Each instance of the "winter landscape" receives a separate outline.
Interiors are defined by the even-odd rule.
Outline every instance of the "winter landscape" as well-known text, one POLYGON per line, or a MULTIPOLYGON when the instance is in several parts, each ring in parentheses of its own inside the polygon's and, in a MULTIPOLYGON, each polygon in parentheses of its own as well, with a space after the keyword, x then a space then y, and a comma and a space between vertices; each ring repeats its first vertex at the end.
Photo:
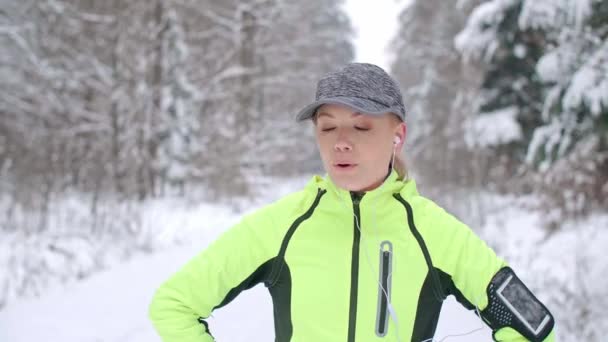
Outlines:
MULTIPOLYGON (((363 1, 193 0, 74 1, 70 0, 0 1, 0 342, 129 342, 160 341, 148 318, 148 305, 157 286, 245 215, 302 187, 315 174, 324 174, 309 125, 294 122, 295 112, 314 97, 314 82, 325 72, 349 61, 373 62, 386 68, 400 83, 406 103, 408 131, 404 157, 421 193, 439 203, 468 225, 506 260, 555 315, 558 341, 603 341, 608 324, 608 259, 604 254, 608 241, 608 0, 439 0, 381 1, 373 7, 363 1)), ((257 285, 208 319, 217 341, 274 341, 272 306, 266 287, 257 285)), ((492 341, 491 330, 475 315, 450 298, 444 304, 434 341, 492 341)))

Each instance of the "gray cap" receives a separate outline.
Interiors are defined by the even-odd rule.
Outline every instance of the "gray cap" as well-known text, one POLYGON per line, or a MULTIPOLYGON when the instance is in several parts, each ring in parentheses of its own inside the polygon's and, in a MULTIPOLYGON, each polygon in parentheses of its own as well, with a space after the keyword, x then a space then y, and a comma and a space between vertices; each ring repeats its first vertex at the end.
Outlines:
POLYGON ((324 104, 338 104, 348 106, 363 114, 378 115, 390 112, 398 116, 401 120, 405 122, 405 110, 398 83, 381 68, 375 65, 366 63, 350 63, 341 69, 327 74, 318 81, 315 101, 301 110, 296 116, 297 122, 312 118, 319 107, 324 104))

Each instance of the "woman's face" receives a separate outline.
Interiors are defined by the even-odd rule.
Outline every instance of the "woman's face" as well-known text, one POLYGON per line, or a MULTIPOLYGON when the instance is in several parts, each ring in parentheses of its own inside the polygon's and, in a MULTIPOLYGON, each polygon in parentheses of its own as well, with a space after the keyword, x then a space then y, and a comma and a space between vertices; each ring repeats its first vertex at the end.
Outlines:
POLYGON ((388 113, 378 116, 363 115, 354 111, 350 108, 342 105, 326 104, 318 108, 315 120, 315 134, 320 153, 325 169, 335 184, 344 189, 351 191, 365 191, 374 189, 382 183, 387 174, 393 151, 398 154, 402 147, 406 131, 406 126, 395 115, 388 113), (399 137, 401 142, 395 145, 394 137, 399 137))

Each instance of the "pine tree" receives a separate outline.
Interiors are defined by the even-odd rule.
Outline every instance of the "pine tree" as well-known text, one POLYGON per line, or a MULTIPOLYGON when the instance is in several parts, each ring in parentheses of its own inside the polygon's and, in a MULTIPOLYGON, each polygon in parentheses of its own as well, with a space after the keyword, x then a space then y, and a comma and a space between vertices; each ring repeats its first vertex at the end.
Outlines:
POLYGON ((494 0, 483 3, 474 10, 465 28, 456 39, 456 46, 467 60, 482 61, 485 65, 481 114, 510 107, 516 114, 516 123, 524 134, 511 147, 501 143, 496 147, 503 150, 514 160, 525 162, 541 174, 536 186, 551 193, 566 212, 577 213, 588 209, 591 203, 608 204, 604 199, 608 193, 608 148, 605 123, 608 116, 608 50, 606 9, 608 0, 571 1, 567 0, 538 1, 522 0, 494 0), (582 196, 584 200, 574 200, 582 196))

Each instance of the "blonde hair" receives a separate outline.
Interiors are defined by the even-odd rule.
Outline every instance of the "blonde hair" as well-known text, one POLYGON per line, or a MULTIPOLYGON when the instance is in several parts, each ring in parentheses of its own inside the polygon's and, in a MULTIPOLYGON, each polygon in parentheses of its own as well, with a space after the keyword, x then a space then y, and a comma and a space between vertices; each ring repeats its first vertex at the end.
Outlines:
MULTIPOLYGON (((391 167, 397 172, 398 176, 398 180, 406 181, 409 180, 409 174, 405 160, 402 154, 400 152, 394 156, 394 165, 391 167)), ((393 124, 398 125, 405 122, 395 113, 390 113, 394 115, 391 116, 393 124)))
POLYGON ((398 176, 398 180, 406 181, 409 180, 409 174, 404 158, 399 154, 395 155, 393 169, 397 172, 398 176))

